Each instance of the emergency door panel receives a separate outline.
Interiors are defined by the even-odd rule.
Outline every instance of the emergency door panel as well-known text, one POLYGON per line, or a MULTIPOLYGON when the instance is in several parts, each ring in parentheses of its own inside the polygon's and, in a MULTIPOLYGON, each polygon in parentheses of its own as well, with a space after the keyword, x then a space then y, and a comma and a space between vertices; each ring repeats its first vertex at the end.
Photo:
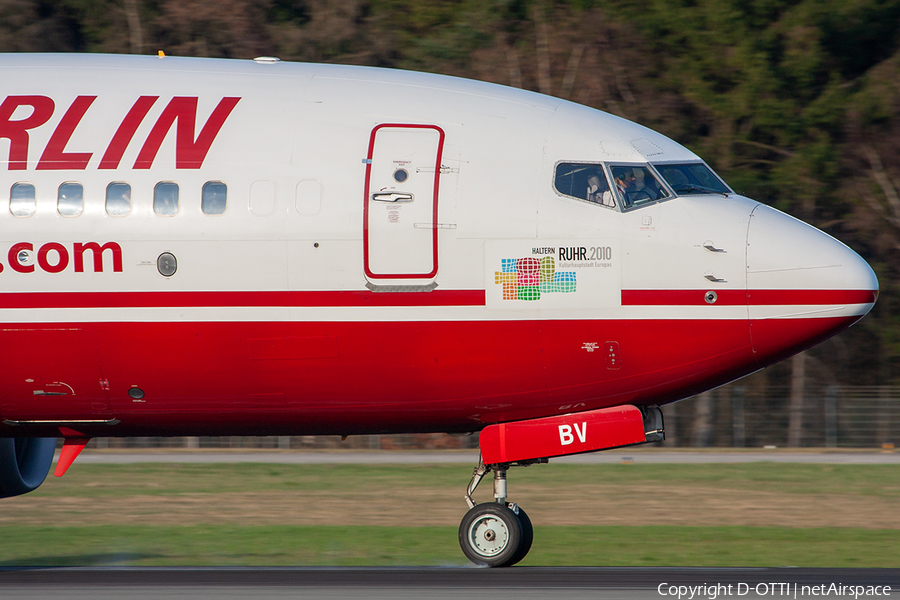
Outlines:
POLYGON ((428 125, 386 124, 374 128, 370 139, 367 169, 364 223, 364 255, 366 277, 374 280, 395 279, 420 281, 434 277, 438 269, 437 222, 441 159, 444 133, 439 127, 428 125))

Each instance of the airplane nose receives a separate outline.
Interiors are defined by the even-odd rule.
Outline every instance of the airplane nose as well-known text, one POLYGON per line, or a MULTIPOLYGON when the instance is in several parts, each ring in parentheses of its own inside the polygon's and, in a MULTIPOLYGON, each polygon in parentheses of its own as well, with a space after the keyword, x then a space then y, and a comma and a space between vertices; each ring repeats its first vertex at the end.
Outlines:
POLYGON ((765 205, 758 205, 751 214, 747 243, 747 292, 752 347, 760 367, 766 366, 810 347, 848 328, 871 310, 878 295, 878 281, 871 267, 850 248, 816 228, 765 205))

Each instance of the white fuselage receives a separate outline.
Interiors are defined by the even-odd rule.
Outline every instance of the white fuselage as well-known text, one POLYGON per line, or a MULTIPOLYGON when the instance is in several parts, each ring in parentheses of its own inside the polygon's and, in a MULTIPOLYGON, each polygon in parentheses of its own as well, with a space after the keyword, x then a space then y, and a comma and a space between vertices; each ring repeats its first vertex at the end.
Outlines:
POLYGON ((648 128, 573 103, 515 89, 436 75, 357 67, 150 57, 7 55, 0 60, 7 96, 0 107, 0 337, 6 365, 0 377, 0 436, 49 431, 61 423, 114 423, 91 430, 112 435, 207 433, 323 433, 481 429, 485 424, 626 404, 659 404, 676 400, 754 371, 846 328, 871 309, 878 287, 871 269, 849 248, 811 227, 729 190, 715 193, 680 192, 660 175, 660 165, 705 165, 694 153, 648 128), (627 171, 637 176, 637 189, 658 177, 660 186, 643 196, 618 187, 616 176, 627 171), (585 198, 581 167, 604 178, 595 201, 585 198))

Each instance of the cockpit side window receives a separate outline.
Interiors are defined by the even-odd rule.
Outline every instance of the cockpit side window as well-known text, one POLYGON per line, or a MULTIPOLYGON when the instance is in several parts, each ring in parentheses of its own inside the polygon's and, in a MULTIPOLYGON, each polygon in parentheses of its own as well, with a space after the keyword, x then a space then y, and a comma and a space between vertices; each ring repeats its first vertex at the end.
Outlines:
POLYGON ((622 205, 625 210, 672 197, 666 189, 659 181, 647 165, 614 165, 610 168, 622 205))
POLYGON ((616 208, 616 202, 602 165, 586 163, 559 163, 556 167, 554 181, 554 186, 557 192, 563 195, 583 200, 609 208, 616 208))
POLYGON ((719 194, 726 195, 732 193, 722 181, 703 163, 692 163, 690 164, 655 164, 654 166, 666 181, 678 195, 711 194, 719 194))

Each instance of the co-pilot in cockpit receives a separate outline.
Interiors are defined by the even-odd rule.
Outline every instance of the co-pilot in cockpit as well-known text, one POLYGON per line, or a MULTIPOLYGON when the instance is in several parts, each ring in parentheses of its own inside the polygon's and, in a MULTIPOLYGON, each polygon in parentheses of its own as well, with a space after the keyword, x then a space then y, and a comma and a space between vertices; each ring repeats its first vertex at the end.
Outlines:
POLYGON ((599 169, 598 172, 590 176, 587 181, 587 189, 586 200, 609 207, 615 208, 616 204, 605 176, 599 169))
POLYGON ((557 191, 565 195, 583 200, 609 208, 616 208, 616 202, 614 194, 610 186, 602 165, 596 164, 583 164, 561 163, 557 165, 554 184, 557 191))

